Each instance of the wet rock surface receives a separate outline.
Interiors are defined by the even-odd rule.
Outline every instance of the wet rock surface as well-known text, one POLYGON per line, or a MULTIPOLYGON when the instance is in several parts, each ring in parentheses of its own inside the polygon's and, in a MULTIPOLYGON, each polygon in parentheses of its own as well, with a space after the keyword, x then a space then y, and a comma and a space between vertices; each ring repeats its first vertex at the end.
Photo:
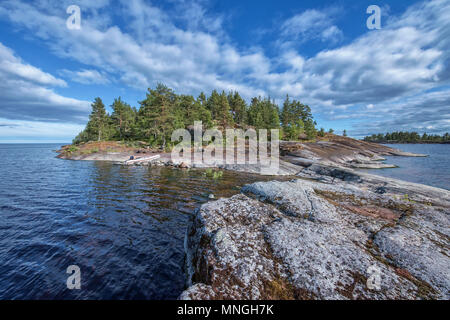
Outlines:
POLYGON ((187 232, 185 245, 189 287, 181 294, 180 299, 450 299, 450 250, 449 235, 450 191, 358 173, 348 169, 323 167, 316 170, 305 170, 300 173, 301 178, 282 182, 275 181, 254 183, 244 187, 240 195, 207 203, 198 210, 187 232))

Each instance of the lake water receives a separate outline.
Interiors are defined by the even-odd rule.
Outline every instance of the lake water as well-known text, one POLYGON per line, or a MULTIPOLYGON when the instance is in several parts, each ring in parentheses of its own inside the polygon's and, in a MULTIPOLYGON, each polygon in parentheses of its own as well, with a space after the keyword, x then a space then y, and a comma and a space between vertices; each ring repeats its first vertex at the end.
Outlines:
POLYGON ((1 173, 0 192, 0 299, 176 299, 184 288, 183 252, 183 242, 188 220, 195 208, 208 200, 208 195, 228 196, 240 192, 238 187, 263 177, 225 172, 222 179, 206 178, 203 171, 194 170, 186 171, 166 168, 126 167, 103 162, 72 161, 57 159, 54 152, 60 145, 41 144, 15 145, 0 144, 1 173), (66 284, 67 277, 66 270, 69 265, 78 265, 81 271, 81 290, 68 290, 66 284))
MULTIPOLYGON (((212 193, 217 197, 231 195, 239 192, 239 185, 274 178, 226 172, 221 180, 205 177, 203 171, 195 170, 188 171, 165 168, 125 167, 103 162, 57 160, 54 151, 61 145, 53 144, 26 144, 14 145, 0 144, 1 173, 0 188, 0 299, 175 299, 184 288, 183 251, 183 242, 188 220, 195 208, 208 200, 208 195, 212 193), (66 270, 69 265, 78 265, 81 270, 81 290, 69 290, 66 286, 67 277, 66 270)), ((401 168, 394 169, 372 170, 372 173, 433 185, 449 189, 449 145, 395 145, 402 150, 430 154, 429 158, 413 158, 389 157, 388 162, 397 164, 401 168)))
POLYGON ((409 157, 387 157, 386 163, 398 165, 398 168, 394 168, 370 170, 363 170, 365 171, 374 174, 403 180, 433 186, 450 190, 450 144, 387 144, 387 146, 409 152, 424 154, 429 156, 423 158, 409 157))

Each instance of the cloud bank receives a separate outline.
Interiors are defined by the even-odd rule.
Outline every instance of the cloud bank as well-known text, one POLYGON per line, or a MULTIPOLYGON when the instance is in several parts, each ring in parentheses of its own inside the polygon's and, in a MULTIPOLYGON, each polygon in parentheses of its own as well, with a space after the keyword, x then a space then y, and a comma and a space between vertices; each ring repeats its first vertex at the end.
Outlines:
MULTIPOLYGON (((280 100, 287 94, 310 104, 315 112, 327 120, 358 119, 358 125, 348 132, 358 136, 374 131, 385 131, 386 123, 378 119, 381 114, 389 116, 389 126, 406 126, 409 130, 423 130, 425 118, 429 132, 444 132, 450 129, 448 108, 450 69, 450 0, 433 0, 414 4, 399 16, 390 16, 381 30, 368 31, 347 44, 318 52, 308 58, 290 44, 307 41, 337 41, 344 35, 334 20, 337 10, 307 10, 282 21, 278 27, 280 38, 275 55, 268 55, 263 47, 239 47, 230 39, 222 25, 222 15, 210 13, 200 2, 175 1, 177 10, 168 12, 154 4, 138 0, 114 2, 104 1, 97 2, 85 1, 80 4, 83 13, 82 30, 68 30, 65 26, 67 2, 36 1, 32 5, 24 1, 7 1, 0 3, 0 19, 6 20, 45 43, 56 56, 81 62, 86 68, 79 70, 62 70, 63 80, 22 63, 19 68, 13 68, 11 64, 20 63, 11 58, 0 69, 2 79, 17 81, 31 92, 30 97, 21 102, 24 106, 23 118, 50 121, 60 117, 52 106, 67 106, 72 121, 77 121, 86 110, 87 103, 56 95, 48 86, 64 87, 70 81, 88 84, 106 84, 113 82, 143 90, 161 81, 180 92, 195 94, 213 89, 237 90, 247 98, 257 95, 269 95, 280 100), (29 102, 36 96, 41 101, 47 99, 37 108, 32 108, 29 102)), ((12 118, 14 104, 20 102, 20 95, 10 94, 8 106, 0 111, 0 117, 12 118)))

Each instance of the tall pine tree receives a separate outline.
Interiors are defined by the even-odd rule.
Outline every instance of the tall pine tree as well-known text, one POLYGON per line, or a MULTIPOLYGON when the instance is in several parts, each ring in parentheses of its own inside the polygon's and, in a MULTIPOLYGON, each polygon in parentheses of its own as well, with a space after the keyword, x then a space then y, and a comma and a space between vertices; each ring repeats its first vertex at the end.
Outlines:
POLYGON ((313 119, 310 107, 307 105, 305 105, 296 100, 290 100, 289 96, 287 95, 283 105, 283 108, 281 112, 281 119, 284 137, 284 139, 289 140, 297 140, 301 134, 305 133, 309 139, 313 139, 316 135, 317 132, 315 127, 315 123, 313 119))
POLYGON ((111 119, 114 131, 114 137, 120 139, 120 140, 124 139, 128 139, 131 137, 132 131, 134 127, 136 114, 134 109, 129 105, 121 100, 120 96, 117 100, 116 98, 111 106, 113 112, 111 115, 111 119))
POLYGON ((106 112, 105 107, 101 99, 98 96, 91 105, 92 107, 92 111, 89 117, 89 121, 86 128, 88 140, 95 140, 99 141, 107 139, 107 135, 109 122, 109 117, 106 112))
POLYGON ((173 130, 180 127, 179 119, 176 118, 175 107, 177 97, 173 91, 164 85, 158 84, 156 90, 149 89, 145 100, 140 102, 141 106, 138 115, 138 125, 140 130, 140 134, 142 138, 147 140, 154 145, 160 145, 164 149, 171 138, 171 134, 173 130))
POLYGON ((233 116, 234 123, 242 126, 246 124, 247 124, 247 105, 245 101, 244 101, 237 91, 233 92, 228 93, 228 100, 231 112, 233 116))

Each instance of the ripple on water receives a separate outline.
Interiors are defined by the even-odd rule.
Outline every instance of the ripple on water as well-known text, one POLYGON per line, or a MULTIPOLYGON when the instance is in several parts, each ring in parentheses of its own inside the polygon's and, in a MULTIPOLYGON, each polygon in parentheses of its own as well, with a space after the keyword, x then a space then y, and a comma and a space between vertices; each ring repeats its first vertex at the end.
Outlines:
POLYGON ((2 175, 0 189, 0 299, 175 299, 184 288, 183 254, 183 241, 188 219, 197 206, 207 201, 210 193, 217 197, 229 196, 238 192, 237 186, 267 178, 257 176, 225 172, 222 179, 216 180, 204 176, 202 171, 196 170, 184 171, 165 168, 125 167, 99 162, 71 161, 56 159, 54 151, 59 145, 41 144, 37 145, 0 145, 0 157, 2 161, 2 175), (82 273, 82 290, 70 290, 66 289, 67 267, 73 264, 79 265, 82 273))

